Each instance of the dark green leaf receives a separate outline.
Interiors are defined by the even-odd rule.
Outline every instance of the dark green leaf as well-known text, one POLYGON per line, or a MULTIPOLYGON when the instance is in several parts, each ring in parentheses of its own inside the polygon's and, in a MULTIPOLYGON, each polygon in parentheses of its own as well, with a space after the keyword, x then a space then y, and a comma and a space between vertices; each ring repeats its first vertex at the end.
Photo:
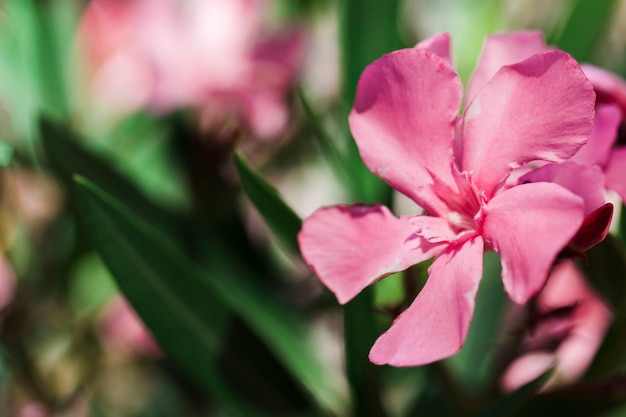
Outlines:
POLYGON ((151 223, 167 230, 169 236, 175 236, 176 220, 145 197, 141 190, 110 166, 106 161, 83 147, 75 134, 61 124, 42 118, 40 122, 41 135, 48 162, 54 171, 59 175, 61 180, 71 189, 73 175, 78 174, 98 183, 105 191, 124 203, 151 223))
POLYGON ((219 377, 215 360, 222 346, 222 332, 229 314, 212 289, 199 279, 164 238, 84 178, 76 177, 76 194, 87 228, 91 233, 95 245, 123 292, 142 319, 151 330, 161 346, 188 372, 239 415, 250 415, 235 396, 229 391, 219 377))
POLYGON ((216 375, 215 355, 222 347, 222 326, 232 313, 238 315, 271 350, 307 392, 326 410, 337 406, 338 402, 330 384, 325 379, 324 369, 311 351, 303 332, 304 326, 291 311, 282 308, 276 299, 246 283, 239 274, 246 274, 245 263, 229 257, 227 253, 216 253, 212 261, 213 269, 205 273, 178 251, 164 236, 84 178, 76 178, 77 196, 81 210, 96 247, 122 290, 166 350, 192 375, 202 382, 215 394, 224 397, 227 404, 233 407, 233 401, 237 401, 216 375))
POLYGON ((375 322, 373 311, 373 287, 365 289, 344 307, 344 341, 345 357, 348 380, 350 384, 355 416, 364 417, 381 417, 385 416, 381 399, 381 389, 380 385, 381 367, 373 365, 369 360, 368 352, 378 336, 376 327, 371 324, 375 322))
POLYGON ((301 228, 301 220, 298 216, 283 200, 276 189, 269 184, 259 173, 255 171, 249 166, 241 155, 237 153, 236 158, 236 163, 242 186, 247 195, 265 220, 270 228, 284 246, 295 253, 299 253, 299 247, 297 239, 297 235, 301 228))

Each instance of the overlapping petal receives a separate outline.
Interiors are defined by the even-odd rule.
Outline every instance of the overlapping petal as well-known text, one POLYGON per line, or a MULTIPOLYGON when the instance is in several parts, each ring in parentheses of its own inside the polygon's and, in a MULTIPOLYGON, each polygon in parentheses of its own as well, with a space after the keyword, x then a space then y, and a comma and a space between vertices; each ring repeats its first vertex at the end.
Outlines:
POLYGON ((488 36, 485 41, 482 51, 475 69, 469 82, 466 93, 465 103, 469 103, 497 72, 502 67, 520 62, 536 54, 542 53, 552 49, 545 44, 542 33, 534 30, 503 33, 488 36))
POLYGON ((483 250, 483 240, 479 237, 466 241, 462 246, 451 246, 437 256, 429 270, 429 280, 408 309, 401 314, 386 333, 380 336, 370 351, 370 360, 377 364, 388 364, 396 366, 415 366, 432 362, 449 356, 459 351, 465 340, 474 311, 475 301, 482 272, 483 250))
POLYGON ((423 40, 416 45, 414 48, 432 52, 441 57, 451 68, 455 68, 454 67, 450 51, 450 37, 448 33, 443 33, 441 34, 435 35, 423 40))
POLYGON ((620 147, 613 151, 605 168, 605 172, 606 188, 616 191, 624 202, 626 202, 626 147, 620 147))
POLYGON ((298 237, 303 258, 320 279, 336 296, 340 303, 346 303, 365 287, 385 276, 405 269, 431 257, 441 249, 445 243, 431 243, 419 237, 415 232, 419 227, 411 217, 396 218, 385 206, 345 205, 321 208, 304 221, 302 229, 298 237))
POLYGON ((462 87, 458 75, 438 56, 430 52, 417 49, 406 49, 387 54, 367 67, 359 80, 353 109, 349 118, 351 131, 357 143, 363 160, 370 170, 399 191, 411 198, 432 214, 446 210, 431 188, 432 182, 431 172, 447 183, 454 184, 451 175, 452 143, 454 135, 454 124, 461 101, 462 87))
POLYGON ((560 186, 552 183, 530 183, 516 186, 494 197, 484 208, 483 237, 501 257, 502 267, 502 277, 505 290, 513 301, 520 304, 525 302, 542 288, 552 265, 556 257, 578 230, 584 218, 584 205, 582 199, 560 186))
POLYGON ((600 207, 605 203, 604 192, 605 183, 604 179, 604 175, 600 167, 596 165, 581 165, 577 163, 568 161, 558 164, 548 164, 532 171, 520 178, 520 183, 529 182, 546 182, 560 185, 582 198, 584 203, 584 214, 587 215, 600 207))
POLYGON ((570 160, 584 164, 595 164, 601 166, 605 165, 609 157, 612 148, 617 138, 618 128, 621 122, 622 117, 622 113, 619 107, 613 103, 609 105, 598 105, 596 109, 595 118, 593 129, 588 141, 570 160))
POLYGON ((626 81, 615 74, 589 64, 582 64, 581 67, 592 84, 593 85, 597 95, 597 102, 601 104, 604 103, 615 103, 621 108, 622 112, 626 112, 626 81))
POLYGON ((471 172, 474 183, 490 197, 496 188, 506 177, 511 170, 533 160, 562 161, 574 155, 585 142, 592 130, 595 96, 592 87, 574 59, 561 51, 549 51, 529 58, 519 63, 502 68, 478 94, 465 112, 463 132, 463 170, 471 172))

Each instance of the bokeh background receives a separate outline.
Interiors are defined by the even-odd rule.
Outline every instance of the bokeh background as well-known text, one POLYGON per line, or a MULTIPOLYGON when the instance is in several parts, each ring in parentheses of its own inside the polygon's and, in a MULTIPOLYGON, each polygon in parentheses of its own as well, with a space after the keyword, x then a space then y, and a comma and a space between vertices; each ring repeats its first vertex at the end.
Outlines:
POLYGON ((387 204, 399 215, 419 211, 364 168, 346 124, 357 80, 365 66, 383 54, 445 31, 451 34, 454 59, 463 82, 468 79, 487 33, 524 29, 541 29, 547 42, 589 63, 626 76, 626 2, 614 0, 277 0, 273 1, 223 0, 1 0, 0 13, 0 415, 25 417, 262 416, 385 416, 626 415, 626 380, 624 376, 626 328, 619 332, 623 314, 614 306, 625 305, 626 267, 619 218, 621 203, 617 204, 612 238, 590 257, 589 272, 606 278, 606 292, 614 294, 611 349, 602 350, 601 372, 539 392, 549 374, 508 393, 501 386, 502 372, 518 353, 521 337, 510 322, 510 305, 499 280, 499 258, 487 253, 485 274, 467 344, 459 354, 438 364, 402 369, 370 365, 366 357, 372 343, 423 284, 428 265, 421 265, 377 284, 346 306, 340 306, 302 262, 295 239, 301 220, 323 205, 355 202, 387 204))

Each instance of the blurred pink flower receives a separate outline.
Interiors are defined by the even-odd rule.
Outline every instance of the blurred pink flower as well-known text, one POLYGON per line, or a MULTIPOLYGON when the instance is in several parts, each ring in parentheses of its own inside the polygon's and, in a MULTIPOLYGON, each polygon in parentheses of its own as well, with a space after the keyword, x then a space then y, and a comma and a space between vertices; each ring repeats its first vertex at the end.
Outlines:
POLYGON ((93 84, 96 95, 128 110, 146 107, 156 112, 166 112, 179 108, 191 107, 206 112, 210 120, 222 120, 233 116, 241 118, 259 138, 270 138, 276 136, 286 127, 288 116, 286 93, 293 82, 303 57, 303 32, 295 27, 266 37, 263 28, 262 16, 266 0, 93 0, 84 14, 79 32, 79 40, 93 74, 93 84))
POLYGON ((102 343, 110 352, 125 356, 147 356, 156 357, 162 355, 161 351, 151 334, 126 299, 120 296, 116 296, 105 307, 97 321, 96 326, 97 333, 102 343))
POLYGON ((52 415, 48 411, 44 405, 38 402, 31 402, 21 407, 21 408, 15 417, 49 417, 52 415))
POLYGON ((592 361, 613 316, 606 304, 587 284, 584 277, 578 270, 573 261, 565 261, 555 267, 545 287, 538 296, 535 307, 531 313, 531 327, 523 345, 525 351, 521 356, 512 362, 503 375, 500 386, 506 391, 512 391, 533 380, 554 366, 554 371, 545 388, 573 382, 582 376, 592 361))
POLYGON ((569 55, 556 50, 533 55, 525 53, 544 43, 539 32, 520 32, 489 37, 467 89, 465 111, 459 116, 463 87, 451 64, 448 35, 439 35, 418 44, 416 48, 391 52, 368 66, 361 77, 349 123, 362 157, 371 171, 424 208, 429 215, 396 217, 383 206, 346 205, 321 208, 305 220, 298 239, 305 261, 342 304, 348 301, 367 286, 384 277, 435 256, 426 285, 407 310, 396 319, 389 330, 378 338, 370 353, 371 362, 406 367, 432 362, 456 353, 464 342, 472 317, 482 269, 483 251, 493 250, 501 254, 504 286, 512 300, 522 304, 541 289, 556 257, 581 226, 584 215, 583 200, 559 185, 544 182, 523 184, 507 189, 501 187, 513 169, 534 160, 562 161, 572 156, 585 143, 593 125, 594 91, 576 62, 569 55))

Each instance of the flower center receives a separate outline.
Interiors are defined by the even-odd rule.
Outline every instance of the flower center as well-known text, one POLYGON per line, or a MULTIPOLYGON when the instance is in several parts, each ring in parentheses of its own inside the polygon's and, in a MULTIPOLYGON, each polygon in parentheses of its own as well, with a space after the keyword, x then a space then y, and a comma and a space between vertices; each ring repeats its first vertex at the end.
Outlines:
POLYGON ((476 230, 477 228, 474 218, 469 215, 465 213, 454 211, 450 211, 447 215, 447 220, 453 230, 460 232, 470 230, 476 230))

